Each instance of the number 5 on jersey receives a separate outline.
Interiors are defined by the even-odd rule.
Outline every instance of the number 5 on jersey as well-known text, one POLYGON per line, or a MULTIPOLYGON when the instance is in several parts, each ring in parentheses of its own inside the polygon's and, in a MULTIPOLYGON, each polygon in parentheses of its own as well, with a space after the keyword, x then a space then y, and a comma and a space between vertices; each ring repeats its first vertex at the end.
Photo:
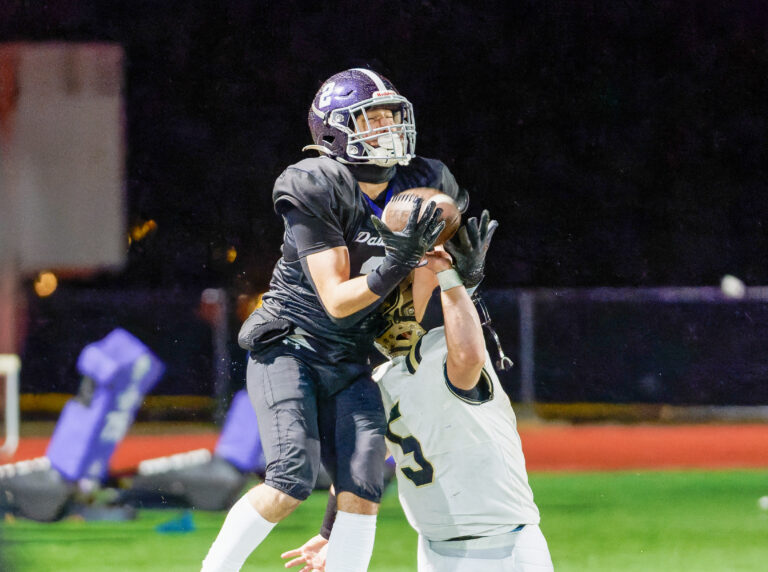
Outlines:
POLYGON ((392 430, 392 424, 402 416, 399 410, 399 403, 395 403, 392 408, 389 415, 386 436, 389 441, 399 446, 402 450, 404 454, 413 454, 413 460, 421 469, 415 470, 409 467, 401 467, 402 474, 417 486, 422 486, 432 483, 434 479, 434 469, 431 463, 424 457, 420 443, 415 437, 411 436, 402 437, 396 434, 392 430))

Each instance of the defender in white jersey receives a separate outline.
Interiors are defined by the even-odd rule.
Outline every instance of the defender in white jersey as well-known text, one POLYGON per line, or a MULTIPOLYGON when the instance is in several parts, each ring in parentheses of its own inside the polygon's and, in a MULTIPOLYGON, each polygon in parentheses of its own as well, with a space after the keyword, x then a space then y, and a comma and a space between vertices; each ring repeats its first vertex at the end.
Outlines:
POLYGON ((453 384, 447 373, 447 350, 444 327, 431 329, 406 356, 400 356, 379 367, 373 376, 381 391, 388 420, 386 436, 389 450, 396 462, 399 498, 409 522, 419 534, 435 542, 470 536, 485 537, 508 533, 522 524, 536 525, 540 519, 527 478, 523 453, 512 407, 487 356, 477 384, 472 390, 464 390, 453 384))
MULTIPOLYGON (((472 288, 480 281, 487 247, 498 223, 490 221, 486 210, 479 224, 473 218, 460 230, 458 238, 445 246, 454 257, 455 270, 445 252, 430 253, 428 267, 416 270, 412 285, 400 285, 400 297, 386 309, 391 325, 376 342, 390 360, 374 372, 387 414, 387 445, 396 462, 399 498, 409 523, 419 533, 418 572, 541 572, 554 570, 547 545, 539 526, 540 517, 527 477, 523 452, 511 403, 502 388, 487 353, 479 316, 463 283, 469 281, 472 288), (435 277, 440 286, 444 325, 425 333, 417 321, 423 316, 427 295, 435 286, 435 277)), ((283 556, 296 558, 285 566, 307 564, 306 570, 322 568, 316 553, 323 543, 317 536, 302 547, 283 556)))

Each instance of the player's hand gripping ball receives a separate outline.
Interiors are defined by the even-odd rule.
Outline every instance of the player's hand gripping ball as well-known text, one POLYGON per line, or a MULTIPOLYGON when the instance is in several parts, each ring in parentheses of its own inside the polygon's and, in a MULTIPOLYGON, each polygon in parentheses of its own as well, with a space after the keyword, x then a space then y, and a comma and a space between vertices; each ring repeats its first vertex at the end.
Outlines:
POLYGON ((436 240, 435 245, 440 245, 452 237, 459 227, 461 220, 461 214, 454 200, 448 195, 434 188, 421 187, 403 191, 391 199, 383 210, 382 219, 389 229, 395 232, 403 230, 414 207, 413 203, 416 198, 422 198, 421 217, 430 201, 436 203, 436 208, 442 208, 442 213, 439 220, 446 222, 445 227, 436 240))

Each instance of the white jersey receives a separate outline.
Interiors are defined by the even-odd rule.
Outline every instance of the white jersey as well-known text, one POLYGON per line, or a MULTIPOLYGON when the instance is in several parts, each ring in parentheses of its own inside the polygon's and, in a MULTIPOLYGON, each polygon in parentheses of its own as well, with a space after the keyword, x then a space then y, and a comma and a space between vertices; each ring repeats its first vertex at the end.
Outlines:
POLYGON ((502 388, 488 357, 477 390, 471 394, 458 390, 449 383, 445 371, 447 351, 444 329, 440 327, 429 331, 407 356, 400 356, 378 367, 373 376, 379 385, 388 419, 387 436, 389 450, 396 462, 400 501, 410 525, 422 536, 433 541, 469 536, 489 536, 506 533, 521 524, 538 524, 540 519, 528 481, 522 448, 511 403, 502 388))

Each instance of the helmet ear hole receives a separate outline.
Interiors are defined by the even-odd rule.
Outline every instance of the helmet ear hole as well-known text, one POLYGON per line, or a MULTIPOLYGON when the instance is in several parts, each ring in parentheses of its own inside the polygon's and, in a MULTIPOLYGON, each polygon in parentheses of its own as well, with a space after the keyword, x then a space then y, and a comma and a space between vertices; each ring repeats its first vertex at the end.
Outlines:
POLYGON ((335 140, 335 136, 331 135, 325 135, 322 137, 322 141, 332 146, 335 140))

